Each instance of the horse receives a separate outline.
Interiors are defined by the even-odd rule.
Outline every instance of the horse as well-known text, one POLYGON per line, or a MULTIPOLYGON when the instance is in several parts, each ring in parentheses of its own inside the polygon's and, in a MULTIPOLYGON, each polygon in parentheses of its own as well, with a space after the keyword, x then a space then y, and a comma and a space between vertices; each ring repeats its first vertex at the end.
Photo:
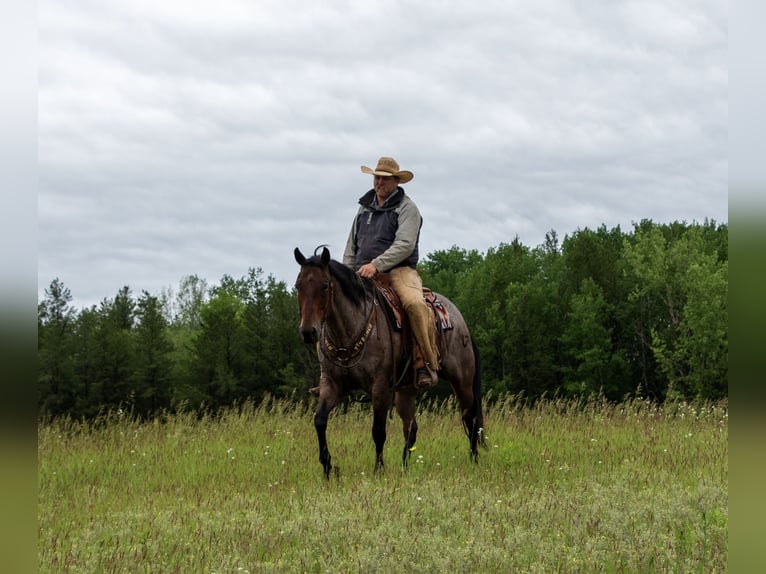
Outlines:
MULTIPOLYGON (((319 385, 314 390, 318 397, 318 406, 314 416, 319 448, 319 457, 326 479, 339 471, 333 464, 326 437, 329 414, 351 391, 362 390, 370 397, 373 411, 372 437, 375 445, 375 472, 384 468, 383 452, 386 435, 386 417, 393 404, 401 420, 405 444, 402 455, 402 464, 405 469, 417 438, 415 377, 410 361, 412 335, 391 325, 374 280, 363 279, 351 269, 331 258, 329 250, 323 246, 321 254, 306 258, 296 246, 294 252, 295 260, 301 266, 295 285, 300 312, 300 333, 305 343, 317 347, 320 366, 319 385)), ((485 446, 481 397, 481 375, 478 348, 458 308, 444 296, 435 294, 449 314, 451 328, 440 333, 441 365, 439 375, 449 381, 460 406, 463 426, 470 443, 470 459, 478 463, 478 445, 485 446)))

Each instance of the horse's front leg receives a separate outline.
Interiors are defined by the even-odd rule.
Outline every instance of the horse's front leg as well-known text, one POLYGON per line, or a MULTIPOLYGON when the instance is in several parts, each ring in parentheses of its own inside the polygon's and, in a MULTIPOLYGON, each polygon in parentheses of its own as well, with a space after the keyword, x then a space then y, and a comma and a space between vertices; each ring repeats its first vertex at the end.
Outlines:
POLYGON ((314 422, 317 434, 319 450, 319 460, 323 467, 325 476, 328 480, 332 471, 337 475, 339 471, 338 467, 333 467, 332 465, 330 452, 327 444, 326 433, 329 415, 331 411, 337 403, 337 390, 329 385, 326 380, 320 378, 319 400, 319 404, 314 417, 314 422))
POLYGON ((325 478, 329 479, 332 468, 331 457, 327 443, 326 434, 327 425, 329 414, 329 409, 324 401, 320 401, 319 406, 314 417, 314 423, 317 434, 319 449, 319 459, 324 469, 325 478))
POLYGON ((415 418, 416 402, 416 392, 414 387, 405 387, 396 392, 395 403, 396 409, 401 419, 404 438, 405 443, 402 455, 402 465, 406 468, 412 451, 414 450, 417 437, 417 423, 415 418))

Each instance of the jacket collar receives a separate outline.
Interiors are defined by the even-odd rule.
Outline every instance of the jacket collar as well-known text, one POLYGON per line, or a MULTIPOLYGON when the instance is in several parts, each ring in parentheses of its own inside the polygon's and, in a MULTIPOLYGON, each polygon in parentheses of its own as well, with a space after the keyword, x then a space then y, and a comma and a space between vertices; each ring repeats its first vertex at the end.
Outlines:
POLYGON ((374 189, 371 189, 362 196, 359 200, 359 204, 365 207, 369 207, 376 210, 389 210, 394 208, 400 204, 405 195, 404 189, 402 187, 398 186, 396 190, 386 201, 383 206, 378 206, 377 203, 374 189))

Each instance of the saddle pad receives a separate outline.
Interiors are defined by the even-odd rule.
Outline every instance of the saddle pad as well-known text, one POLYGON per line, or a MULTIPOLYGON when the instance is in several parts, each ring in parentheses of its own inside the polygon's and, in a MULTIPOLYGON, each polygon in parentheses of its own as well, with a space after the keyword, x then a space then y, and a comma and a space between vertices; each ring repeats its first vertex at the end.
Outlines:
MULTIPOLYGON (((404 312, 399 298, 388 282, 384 283, 380 281, 376 281, 376 287, 378 292, 382 297, 387 314, 393 328, 400 332, 403 328, 404 312)), ((450 318, 448 310, 441 300, 429 288, 423 288, 423 295, 426 302, 432 309, 434 314, 437 332, 441 332, 453 329, 453 325, 450 318)))
POLYGON ((387 316, 392 327, 397 331, 401 331, 403 327, 403 311, 400 300, 394 290, 390 286, 390 281, 382 282, 376 279, 375 284, 377 292, 380 296, 382 306, 385 308, 387 316))
POLYGON ((427 303, 433 308, 437 330, 438 331, 445 331, 453 329, 453 325, 450 318, 449 312, 443 302, 437 298, 436 294, 428 289, 424 288, 424 296, 427 303))

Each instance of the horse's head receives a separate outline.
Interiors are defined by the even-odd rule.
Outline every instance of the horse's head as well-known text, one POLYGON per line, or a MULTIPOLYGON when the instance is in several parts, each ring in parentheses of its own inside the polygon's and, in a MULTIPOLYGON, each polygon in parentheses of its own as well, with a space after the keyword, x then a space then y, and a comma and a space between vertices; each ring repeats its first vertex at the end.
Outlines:
POLYGON ((296 246, 294 253, 296 261, 301 267, 295 284, 300 311, 300 332, 306 344, 317 342, 322 321, 330 304, 332 289, 331 277, 329 271, 330 251, 324 246, 321 254, 307 259, 296 246))

